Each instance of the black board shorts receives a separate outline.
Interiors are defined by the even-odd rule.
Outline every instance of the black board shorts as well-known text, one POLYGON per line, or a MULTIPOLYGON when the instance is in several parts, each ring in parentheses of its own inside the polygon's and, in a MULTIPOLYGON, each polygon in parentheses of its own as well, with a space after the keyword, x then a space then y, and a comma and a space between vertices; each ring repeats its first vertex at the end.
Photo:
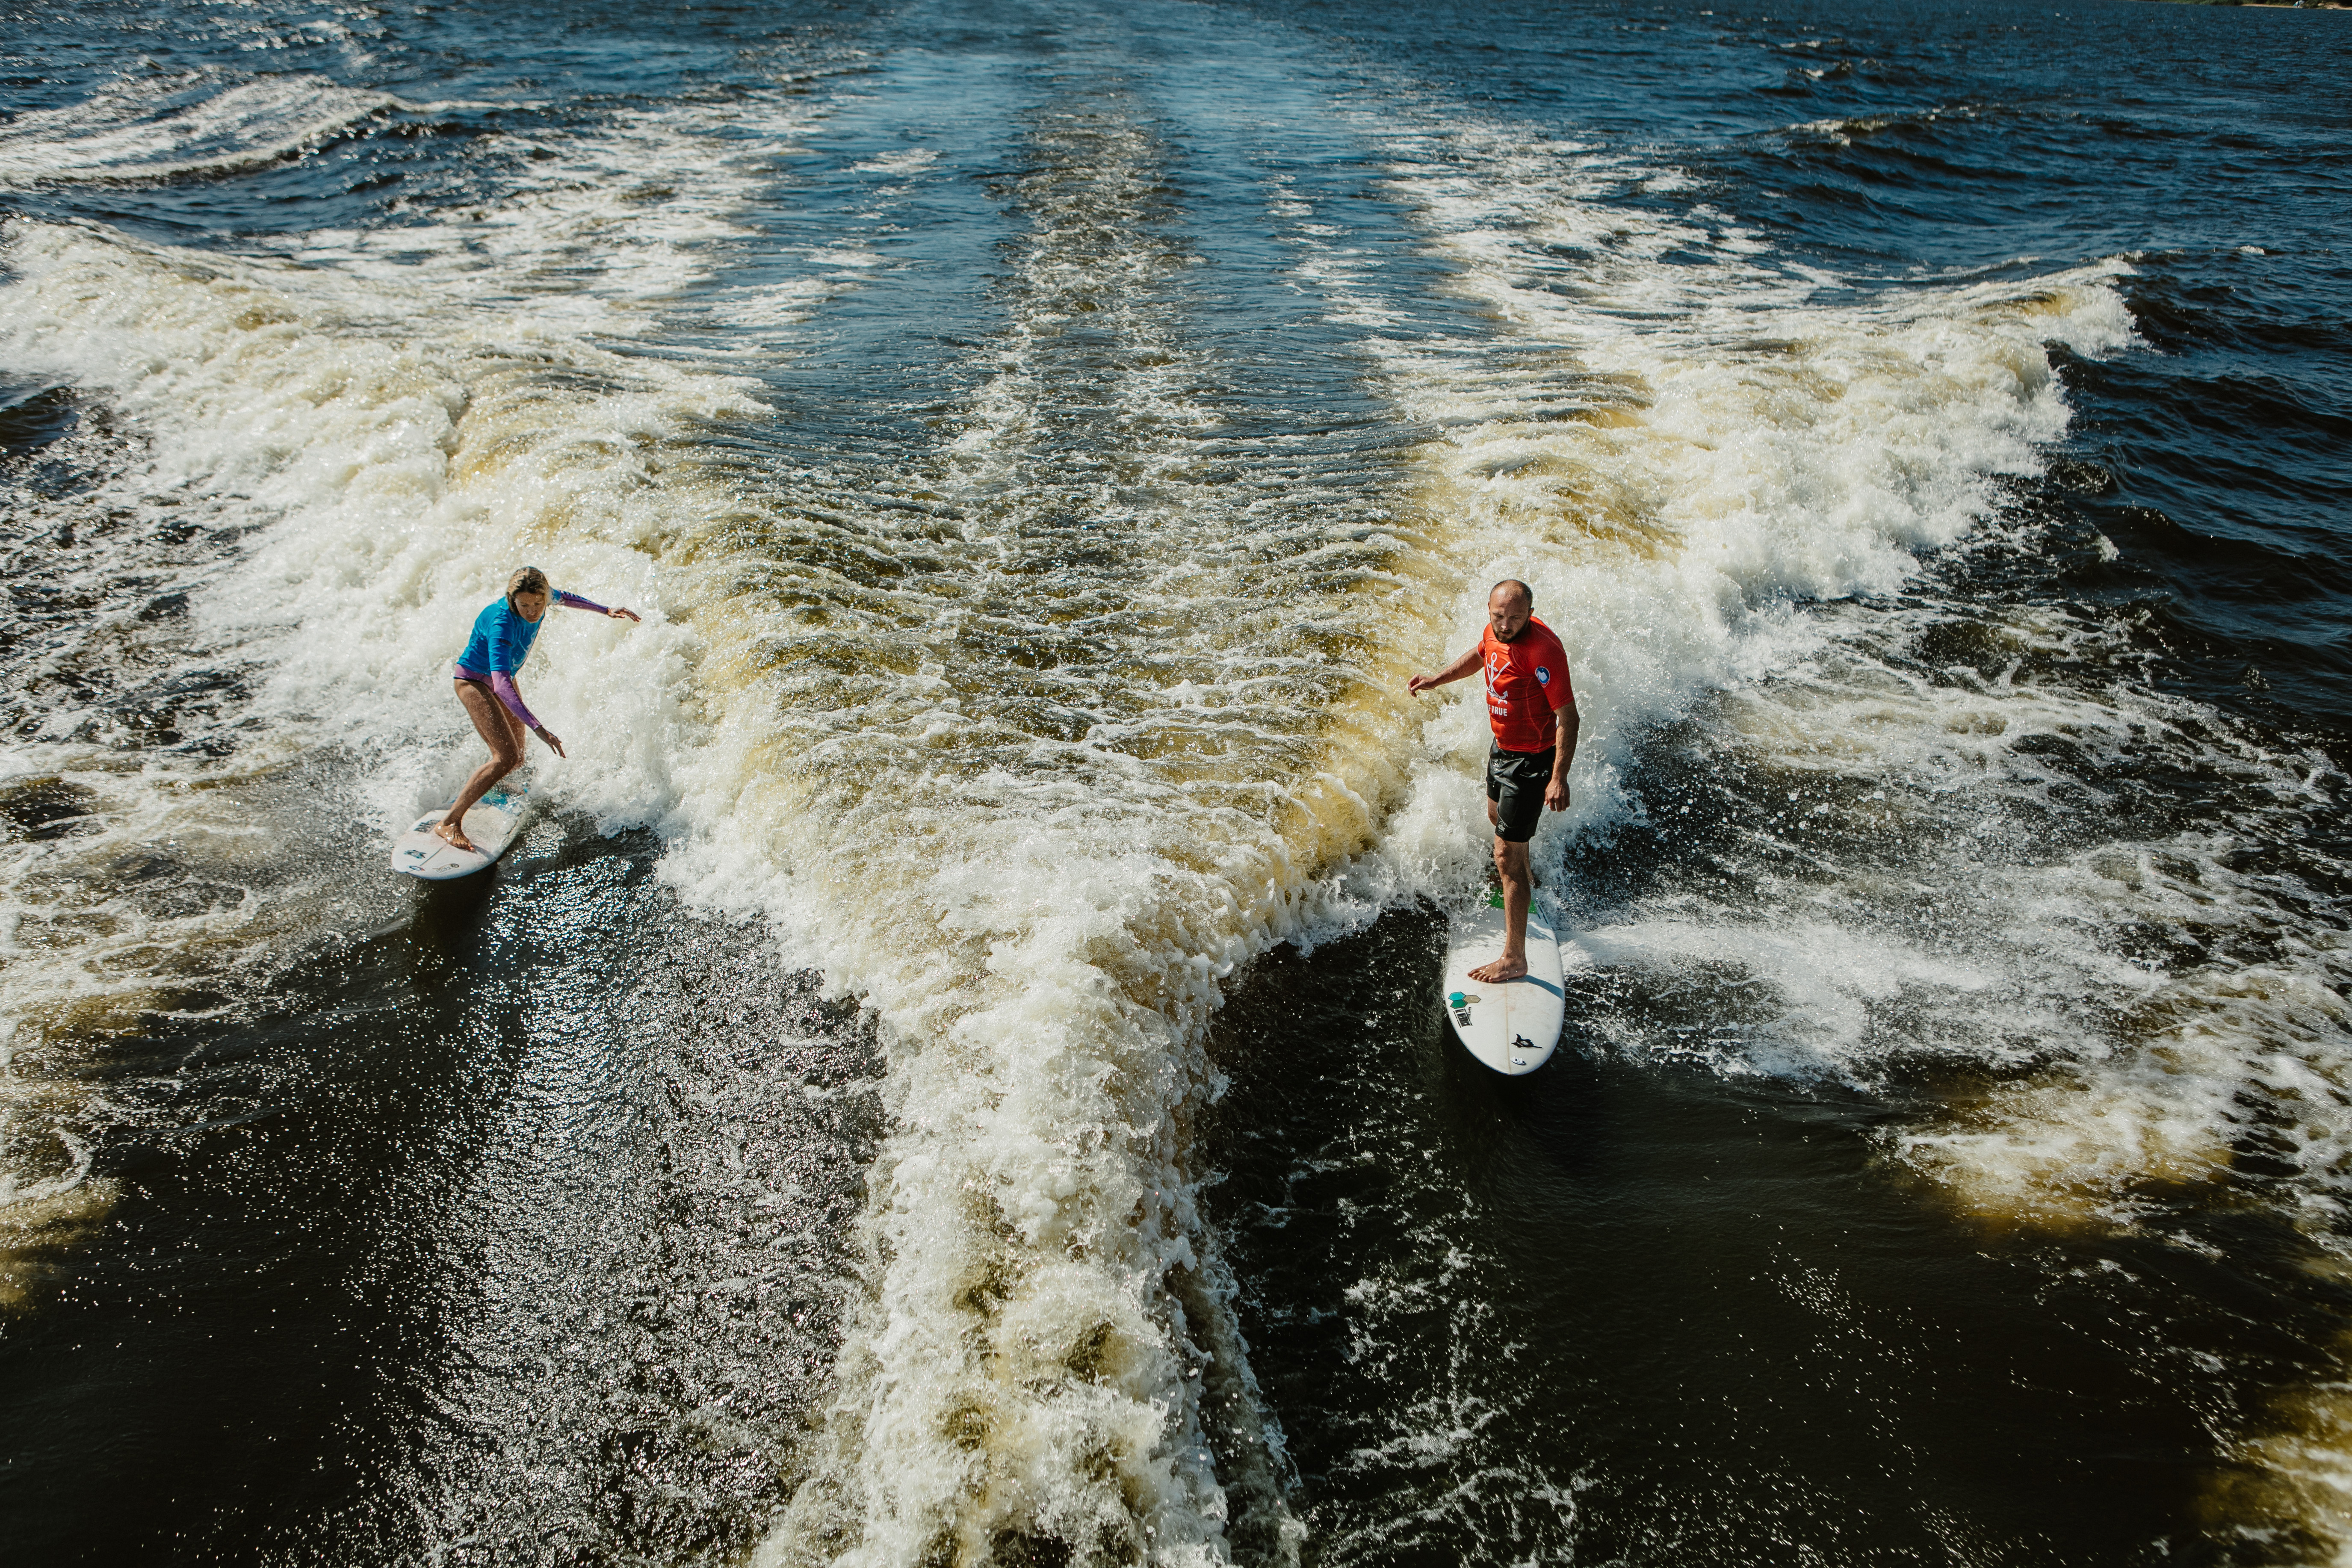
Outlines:
POLYGON ((1487 795, 1496 805, 1496 836, 1507 842, 1526 843, 1536 832, 1552 771, 1554 753, 1551 750, 1531 752, 1508 752, 1497 745, 1491 747, 1486 773, 1487 795))

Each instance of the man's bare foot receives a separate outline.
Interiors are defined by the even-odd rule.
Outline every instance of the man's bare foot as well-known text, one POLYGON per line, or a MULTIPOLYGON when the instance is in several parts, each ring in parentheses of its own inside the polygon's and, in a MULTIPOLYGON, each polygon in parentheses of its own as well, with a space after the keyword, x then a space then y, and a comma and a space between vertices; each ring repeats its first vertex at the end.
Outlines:
POLYGON ((1507 954, 1494 962, 1467 971, 1468 978, 1480 983, 1502 983, 1524 977, 1528 972, 1528 966, 1524 957, 1507 954))
POLYGON ((435 824, 431 831, 455 847, 468 852, 479 852, 466 836, 459 823, 445 819, 435 824))

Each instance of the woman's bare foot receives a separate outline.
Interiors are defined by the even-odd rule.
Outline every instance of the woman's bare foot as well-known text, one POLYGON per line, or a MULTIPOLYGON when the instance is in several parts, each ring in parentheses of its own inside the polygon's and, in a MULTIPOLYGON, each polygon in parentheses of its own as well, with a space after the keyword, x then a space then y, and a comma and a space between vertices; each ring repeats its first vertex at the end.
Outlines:
POLYGON ((468 852, 479 852, 466 836, 459 823, 446 819, 435 824, 431 831, 455 847, 468 852))
POLYGON ((1529 971, 1524 956, 1514 957, 1507 954, 1496 961, 1467 971, 1468 978, 1477 982, 1490 984, 1506 982, 1524 977, 1529 971))

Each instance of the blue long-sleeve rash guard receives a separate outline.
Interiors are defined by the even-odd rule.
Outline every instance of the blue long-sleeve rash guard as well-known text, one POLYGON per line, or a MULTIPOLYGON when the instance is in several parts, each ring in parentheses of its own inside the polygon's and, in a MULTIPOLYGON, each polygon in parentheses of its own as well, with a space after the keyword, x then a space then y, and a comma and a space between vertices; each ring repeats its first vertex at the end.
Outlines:
MULTIPOLYGON (((457 679, 486 682, 505 707, 529 728, 536 729, 539 722, 524 704, 514 681, 543 623, 529 621, 514 611, 508 600, 502 597, 485 607, 476 618, 470 638, 457 665, 457 679)), ((551 605, 605 614, 607 607, 560 589, 552 594, 551 605)))

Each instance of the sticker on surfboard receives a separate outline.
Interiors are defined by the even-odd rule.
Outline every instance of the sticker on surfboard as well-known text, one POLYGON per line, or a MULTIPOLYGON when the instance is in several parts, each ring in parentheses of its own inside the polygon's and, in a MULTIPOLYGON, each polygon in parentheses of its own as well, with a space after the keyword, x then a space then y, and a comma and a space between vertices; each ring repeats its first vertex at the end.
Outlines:
POLYGON ((489 867, 511 845, 522 824, 528 789, 520 787, 514 789, 494 788, 468 809, 462 822, 466 834, 477 847, 472 852, 458 849, 430 831, 446 813, 446 807, 423 815, 394 844, 390 858, 390 868, 425 880, 444 880, 467 876, 489 867))
POLYGON ((1498 983, 1472 980, 1467 972, 1501 956, 1507 922, 1499 892, 1473 910, 1451 916, 1442 984, 1447 1021, 1471 1055, 1487 1068, 1508 1076, 1522 1076, 1541 1067, 1557 1047, 1564 1019, 1563 960, 1552 923, 1538 909, 1530 908, 1527 933, 1528 973, 1521 979, 1498 983))

